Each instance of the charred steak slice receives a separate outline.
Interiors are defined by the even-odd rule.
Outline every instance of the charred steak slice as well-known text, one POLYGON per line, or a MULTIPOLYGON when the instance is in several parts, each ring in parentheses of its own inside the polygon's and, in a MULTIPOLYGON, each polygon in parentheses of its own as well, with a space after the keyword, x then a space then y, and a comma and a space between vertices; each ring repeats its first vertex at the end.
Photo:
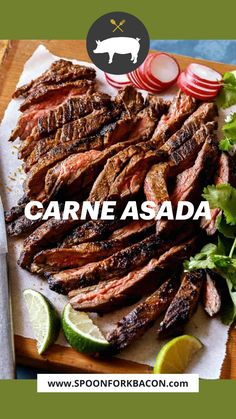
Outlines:
POLYGON ((75 97, 71 98, 67 101, 54 110, 51 110, 38 119, 38 123, 37 126, 40 139, 41 138, 47 136, 61 127, 65 124, 80 118, 94 111, 103 108, 108 108, 111 104, 111 99, 109 95, 100 92, 96 92, 91 95, 87 95, 75 97))
MULTIPOLYGON (((176 184, 171 194, 170 199, 174 208, 176 208, 179 201, 189 201, 195 204, 197 204, 201 198, 201 194, 204 186, 210 182, 214 171, 214 164, 217 160, 218 154, 219 152, 215 136, 209 135, 199 153, 194 165, 190 168, 185 170, 176 177, 176 184)), ((157 233, 162 235, 169 234, 174 229, 175 229, 179 221, 171 220, 162 220, 157 222, 157 233)))
POLYGON ((117 104, 122 106, 128 115, 133 116, 139 112, 144 106, 144 102, 142 94, 136 90, 137 89, 130 85, 127 86, 119 90, 117 95, 115 99, 117 104))
MULTIPOLYGON (((84 224, 73 229, 71 233, 69 233, 63 241, 60 247, 65 247, 67 248, 78 244, 83 243, 100 240, 108 237, 110 233, 114 232, 114 230, 122 228, 125 223, 118 218, 114 218, 116 219, 110 221, 104 220, 93 220, 89 221, 84 224)), ((110 235, 112 239, 117 237, 110 235)))
POLYGON ((88 79, 92 80, 96 78, 96 73, 94 69, 90 67, 87 67, 76 64, 74 64, 70 61, 60 59, 53 63, 48 70, 47 70, 40 76, 29 83, 19 87, 13 94, 12 98, 26 97, 34 90, 40 85, 60 84, 67 81, 72 81, 80 79, 88 79))
POLYGON ((169 200, 169 195, 167 187, 167 182, 166 184, 169 168, 169 163, 159 163, 154 165, 153 165, 146 175, 144 183, 144 191, 147 201, 153 201, 157 207, 163 202, 169 200))
MULTIPOLYGON (((162 147, 162 149, 169 152, 173 152, 182 145, 194 135, 196 131, 200 129, 202 125, 214 120, 218 114, 217 107, 215 103, 203 103, 195 112, 190 115, 179 130, 168 139, 162 147)), ((213 125, 213 129, 217 127, 213 125)))
POLYGON ((48 107, 39 107, 41 108, 27 111, 19 118, 17 125, 14 131, 12 132, 10 140, 12 140, 18 137, 23 140, 31 134, 33 129, 36 127, 35 136, 41 138, 49 135, 64 124, 81 117, 91 112, 95 109, 108 106, 111 100, 108 95, 98 92, 92 94, 76 95, 76 89, 71 89, 65 97, 62 96, 62 103, 54 104, 48 104, 48 107))
POLYGON ((40 273, 50 271, 83 266, 86 264, 106 258, 120 250, 143 238, 148 234, 154 231, 154 226, 155 222, 153 221, 135 221, 117 231, 116 237, 112 236, 106 240, 86 243, 84 243, 68 248, 63 247, 50 249, 41 252, 34 257, 33 266, 31 266, 31 271, 40 273))
MULTIPOLYGON (((173 240, 163 240, 154 234, 138 243, 126 248, 99 262, 94 262, 77 269, 69 269, 48 276, 48 280, 50 288, 60 293, 67 293, 73 289, 80 287, 84 287, 96 284, 101 281, 116 279, 125 275, 129 272, 144 265, 149 260, 153 257, 158 257, 177 243, 181 242, 182 236, 181 234, 173 240)), ((189 230, 184 233, 189 235, 189 230)))
POLYGON ((152 137, 153 142, 155 143, 157 147, 161 147, 175 131, 179 129, 186 118, 190 116, 195 110, 197 106, 197 101, 193 98, 180 91, 179 91, 170 106, 167 114, 162 116, 156 128, 152 137))
POLYGON ((57 130, 54 136, 44 138, 40 140, 38 138, 37 133, 34 132, 22 142, 19 151, 19 157, 24 158, 28 156, 33 150, 35 146, 39 143, 40 151, 39 156, 46 153, 50 149, 56 146, 61 143, 65 142, 72 141, 89 136, 96 132, 109 121, 118 114, 118 107, 115 111, 114 109, 102 108, 103 109, 96 110, 85 116, 76 120, 63 125, 63 127, 57 130))
POLYGON ((188 254, 193 252, 195 247, 195 241, 193 238, 191 241, 178 246, 173 247, 157 259, 151 259, 149 263, 143 267, 130 272, 127 276, 117 279, 109 281, 102 281, 97 285, 69 292, 70 302, 74 309, 89 311, 102 312, 112 311, 115 308, 125 304, 129 304, 132 303, 143 296, 143 294, 152 291, 157 288, 161 281, 173 271, 173 264, 176 271, 188 254))
POLYGON ((180 287, 176 295, 171 303, 159 328, 158 333, 158 338, 166 338, 170 336, 176 335, 182 332, 184 325, 187 323, 194 313, 199 299, 202 286, 205 279, 205 270, 197 270, 199 271, 188 272, 184 274, 180 287))
POLYGON ((150 296, 142 302, 118 322, 112 331, 106 337, 111 346, 110 351, 113 353, 117 353, 124 349, 134 341, 141 337, 154 323, 161 314, 167 309, 174 297, 178 289, 178 283, 179 285, 178 277, 173 276, 166 281, 150 296))
POLYGON ((50 85, 40 85, 28 95, 24 102, 21 105, 19 109, 22 112, 26 110, 32 110, 41 109, 46 107, 50 104, 53 105, 62 103, 62 97, 65 98, 72 89, 76 89, 77 94, 84 94, 89 91, 91 93, 94 91, 95 85, 94 81, 86 80, 80 80, 76 81, 68 81, 64 83, 60 84, 50 85))
POLYGON ((212 271, 208 270, 206 272, 206 278, 203 284, 203 305, 204 309, 209 316, 212 317, 218 314, 221 308, 221 292, 219 284, 220 284, 222 278, 221 278, 216 274, 212 271))

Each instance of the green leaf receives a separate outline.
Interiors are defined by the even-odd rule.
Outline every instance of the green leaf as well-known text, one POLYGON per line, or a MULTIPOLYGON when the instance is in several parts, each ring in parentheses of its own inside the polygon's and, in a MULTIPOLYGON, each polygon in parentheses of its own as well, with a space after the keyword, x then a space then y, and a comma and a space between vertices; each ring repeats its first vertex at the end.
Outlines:
POLYGON ((230 72, 226 72, 223 77, 223 86, 218 96, 217 97, 216 102, 219 108, 227 108, 235 104, 236 102, 236 78, 234 74, 230 72))
POLYGON ((220 214, 217 218, 216 222, 216 226, 219 232, 225 236, 227 238, 232 238, 236 237, 236 226, 233 226, 226 223, 225 217, 222 217, 220 214))
POLYGON ((227 224, 234 225, 236 224, 236 189, 229 184, 217 184, 219 185, 214 185, 204 188, 203 196, 209 203, 211 208, 218 208, 222 210, 225 216, 227 224))
POLYGON ((233 140, 229 138, 225 137, 227 138, 222 139, 219 143, 219 149, 222 151, 230 151, 232 148, 235 143, 236 145, 236 137, 235 140, 233 140))
POLYGON ((219 146, 220 150, 225 151, 230 151, 232 148, 236 143, 236 113, 233 113, 227 117, 225 121, 225 123, 222 128, 224 134, 224 138, 220 141, 219 146))
POLYGON ((201 252, 197 254, 193 257, 191 257, 189 261, 185 261, 184 263, 184 267, 185 271, 190 271, 200 269, 214 269, 216 266, 214 262, 213 257, 217 252, 217 245, 211 243, 204 246, 201 250, 201 252))

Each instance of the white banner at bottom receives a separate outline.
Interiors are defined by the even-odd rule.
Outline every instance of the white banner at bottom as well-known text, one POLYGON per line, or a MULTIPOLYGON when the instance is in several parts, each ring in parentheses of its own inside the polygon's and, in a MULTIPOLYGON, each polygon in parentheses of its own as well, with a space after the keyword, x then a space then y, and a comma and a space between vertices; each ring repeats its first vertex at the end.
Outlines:
POLYGON ((162 393, 178 392, 183 393, 194 393, 199 392, 199 374, 114 374, 37 374, 37 391, 41 393, 61 392, 65 393, 69 392, 78 393, 102 393, 106 392, 115 393, 121 393, 126 392, 134 393, 143 392, 147 393, 151 392, 162 393))

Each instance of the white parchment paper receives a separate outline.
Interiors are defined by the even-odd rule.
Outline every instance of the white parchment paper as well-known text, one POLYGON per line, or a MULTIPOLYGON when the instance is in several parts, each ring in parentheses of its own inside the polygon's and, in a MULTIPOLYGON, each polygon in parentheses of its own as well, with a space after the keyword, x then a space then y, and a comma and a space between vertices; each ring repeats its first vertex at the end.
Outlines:
MULTIPOLYGON (((200 306, 187 327, 186 332, 196 336, 204 343, 204 349, 198 354, 189 368, 188 373, 198 373, 201 378, 219 378, 221 367, 225 354, 228 330, 218 319, 209 319, 200 306)), ((14 333, 26 337, 34 338, 31 329, 22 295, 22 291, 27 288, 33 288, 43 293, 52 302, 60 313, 68 299, 49 290, 46 281, 19 268, 17 262, 22 244, 22 240, 9 239, 9 272, 11 284, 14 325, 14 333)), ((3 199, 5 209, 9 209, 23 195, 22 184, 25 176, 20 168, 21 164, 17 157, 17 142, 12 143, 8 142, 11 130, 15 127, 19 113, 18 109, 21 100, 10 100, 0 127, 0 192, 3 199)), ((165 342, 158 342, 156 338, 157 322, 144 336, 120 354, 121 358, 152 365, 160 348, 165 342)), ((38 76, 50 66, 58 58, 49 52, 44 46, 40 45, 26 63, 17 85, 25 84, 38 76)), ((94 321, 101 327, 102 331, 107 332, 125 314, 133 307, 129 307, 101 317, 94 315, 94 321)), ((100 89, 109 94, 114 95, 118 92, 108 85, 101 71, 96 69, 100 89)), ((220 114, 221 125, 226 115, 226 110, 220 114)), ((62 335, 58 338, 60 344, 67 345, 62 335)), ((76 61, 73 62, 89 65, 94 68, 93 64, 76 61)), ((166 97, 170 97, 175 93, 173 89, 166 97)), ((227 113, 233 110, 232 107, 227 113)))

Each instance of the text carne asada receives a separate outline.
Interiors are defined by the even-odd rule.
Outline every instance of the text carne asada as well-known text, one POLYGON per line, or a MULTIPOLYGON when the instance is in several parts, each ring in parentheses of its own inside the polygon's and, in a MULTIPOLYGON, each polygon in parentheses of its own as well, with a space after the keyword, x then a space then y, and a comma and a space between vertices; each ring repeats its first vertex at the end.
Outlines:
MULTIPOLYGON (((92 203, 89 201, 84 201, 81 205, 76 201, 66 201, 62 212, 60 209, 60 205, 58 201, 51 201, 44 213, 42 213, 43 205, 40 201, 30 201, 25 207, 24 214, 30 220, 36 220, 40 219, 45 220, 52 218, 56 220, 66 220, 70 219, 75 220, 87 220, 88 218, 92 220, 114 220, 116 216, 116 211, 117 201, 96 201, 92 203)), ((202 217, 210 221, 211 217, 211 212, 209 204, 207 201, 201 201, 199 205, 196 207, 189 201, 179 201, 176 208, 173 207, 171 201, 165 201, 158 207, 154 201, 145 201, 139 206, 136 201, 129 201, 126 205, 120 216, 120 220, 132 219, 133 220, 160 220, 163 218, 170 220, 185 220, 189 219, 198 220, 202 217)))

